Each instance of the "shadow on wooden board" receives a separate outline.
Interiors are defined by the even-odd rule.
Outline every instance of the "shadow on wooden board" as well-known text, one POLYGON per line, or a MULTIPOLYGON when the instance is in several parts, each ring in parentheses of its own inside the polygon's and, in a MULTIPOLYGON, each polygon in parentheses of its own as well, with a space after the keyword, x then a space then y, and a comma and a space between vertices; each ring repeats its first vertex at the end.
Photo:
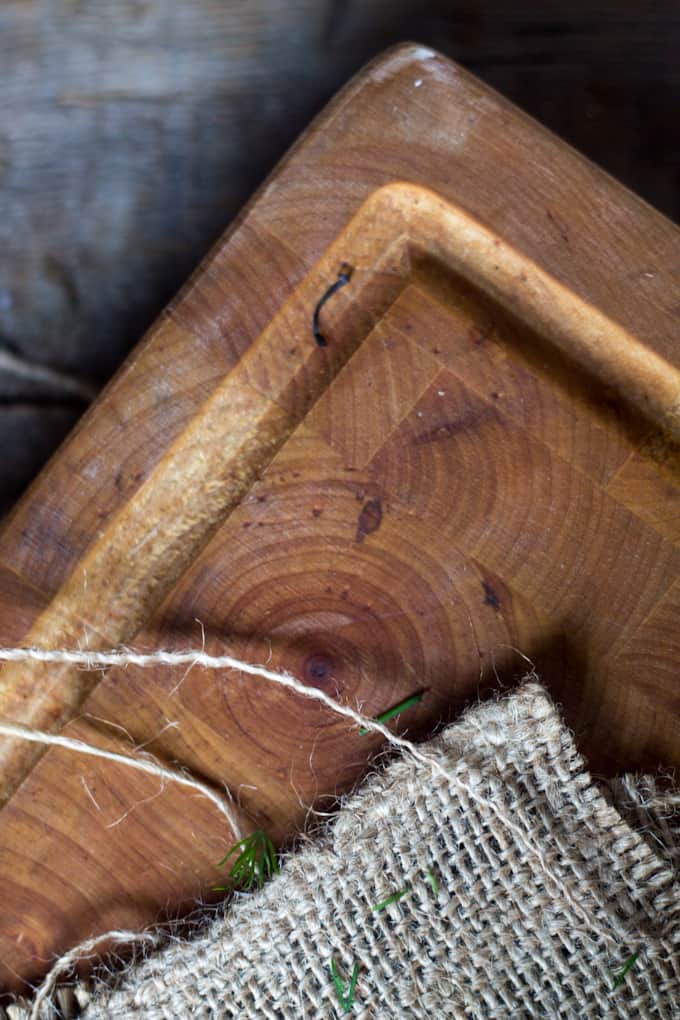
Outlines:
MULTIPOLYGON (((674 0, 522 3, 425 0, 375 0, 371 2, 252 0, 246 5, 219 0, 79 3, 32 1, 4 4, 0 13, 0 79, 5 117, 0 136, 0 342, 13 356, 101 386, 275 164, 333 93, 367 60, 393 43, 412 38, 452 57, 537 118, 676 221, 680 219, 677 132, 672 131, 680 101, 677 55, 680 38, 680 12, 674 0)), ((8 509, 86 406, 70 384, 0 360, 0 444, 9 453, 0 464, 0 501, 8 509)))
MULTIPOLYGON (((286 670, 373 716, 418 691, 424 697, 392 724, 397 731, 426 735, 475 697, 516 681, 534 665, 561 703, 592 767, 601 771, 680 764, 676 666, 680 652, 680 522, 677 313, 680 230, 460 67, 420 43, 387 52, 351 82, 304 136, 174 299, 13 513, 0 537, 1 643, 56 647, 182 647, 206 640, 206 648, 286 670), (315 310, 348 266, 353 271, 316 317, 327 345, 314 336, 315 310)), ((53 955, 100 930, 140 927, 207 895, 234 836, 208 800, 119 765, 5 739, 0 747, 0 860, 4 869, 0 951, 7 988, 38 977, 53 955)), ((0 715, 127 751, 139 745, 233 793, 242 819, 284 842, 303 826, 309 807, 326 808, 359 777, 381 744, 326 707, 243 673, 128 667, 97 671, 7 663, 0 673, 0 715)))

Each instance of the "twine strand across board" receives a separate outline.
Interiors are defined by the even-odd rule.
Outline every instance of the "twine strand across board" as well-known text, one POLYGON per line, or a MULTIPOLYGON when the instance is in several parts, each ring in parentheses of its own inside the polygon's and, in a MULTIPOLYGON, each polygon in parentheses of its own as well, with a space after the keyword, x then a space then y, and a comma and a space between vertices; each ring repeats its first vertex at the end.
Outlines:
POLYGON ((406 46, 386 54, 354 80, 297 146, 167 310, 8 520, 0 541, 1 645, 35 647, 36 657, 6 659, 0 674, 0 717, 33 733, 30 740, 8 731, 0 743, 0 856, 9 861, 0 942, 4 984, 13 990, 40 980, 40 966, 95 930, 141 930, 168 902, 188 903, 213 874, 214 810, 200 793, 185 798, 169 775, 156 774, 165 800, 140 806, 149 782, 129 768, 129 796, 140 808, 123 828, 101 824, 119 813, 119 762, 89 759, 87 780, 105 810, 81 810, 81 775, 59 773, 62 752, 37 760, 60 730, 89 740, 88 716, 122 724, 143 747, 170 716, 179 726, 162 738, 162 761, 183 761, 222 798, 222 778, 249 819, 258 818, 281 844, 303 824, 302 807, 353 787, 372 743, 337 724, 339 704, 369 716, 412 692, 414 675, 426 695, 410 735, 449 717, 482 688, 517 677, 517 660, 498 649, 523 648, 546 678, 594 771, 604 773, 680 762, 675 687, 680 611, 678 274, 679 230, 456 65, 423 46, 406 46), (235 662, 262 662, 275 641, 269 668, 331 698, 335 708, 286 684, 254 691, 245 668, 209 684, 197 669, 174 695, 171 660, 138 666, 72 659, 73 649, 188 646, 197 616, 213 635, 227 635, 235 662), (31 940, 17 933, 27 890, 36 887, 49 857, 53 877, 31 909, 31 940), (169 848, 184 869, 157 871, 169 848), (71 657, 46 659, 44 649, 64 649, 71 657))
MULTIPOLYGON (((93 652, 73 649, 0 648, 0 661, 66 663, 87 669, 100 669, 116 666, 133 666, 140 668, 196 665, 209 670, 236 671, 260 678, 307 698, 320 702, 336 714, 351 721, 365 731, 380 734, 392 748, 408 755, 455 788, 463 789, 468 797, 493 813, 535 859, 549 884, 560 885, 560 894, 583 920, 585 930, 589 918, 584 906, 563 887, 549 862, 549 854, 491 798, 485 797, 481 789, 465 781, 451 768, 443 767, 438 758, 420 749, 415 743, 394 733, 382 724, 347 705, 340 704, 322 691, 307 686, 288 673, 273 671, 264 666, 246 662, 227 654, 211 655, 203 649, 143 653, 128 649, 93 652)), ((207 785, 185 773, 169 769, 156 762, 115 753, 78 741, 35 730, 0 720, 0 735, 56 746, 75 753, 101 757, 185 786, 210 799, 230 825, 238 841, 243 839, 242 829, 233 811, 231 797, 220 797, 207 785)), ((162 942, 161 934, 153 931, 133 932, 116 930, 87 939, 64 954, 56 961, 35 994, 29 1020, 39 1020, 57 986, 60 977, 85 956, 95 954, 100 944, 136 945, 140 943, 152 947, 162 942)), ((633 923, 622 925, 614 902, 607 911, 611 927, 597 934, 618 950, 629 941, 633 923)), ((649 956, 659 955, 660 950, 655 948, 654 937, 646 936, 645 951, 649 956)), ((655 932, 654 936, 660 940, 664 932, 655 932)))

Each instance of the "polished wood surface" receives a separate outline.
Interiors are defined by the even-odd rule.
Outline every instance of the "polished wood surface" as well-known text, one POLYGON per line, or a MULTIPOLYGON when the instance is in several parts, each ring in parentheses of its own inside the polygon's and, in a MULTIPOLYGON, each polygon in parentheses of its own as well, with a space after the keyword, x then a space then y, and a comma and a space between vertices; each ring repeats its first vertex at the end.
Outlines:
MULTIPOLYGON (((580 746, 596 771, 680 764, 679 705, 674 671, 680 644, 680 348, 678 341, 680 231, 461 69, 421 46, 390 51, 350 84, 302 139, 174 301, 17 508, 0 539, 2 643, 105 648, 125 643, 141 648, 199 646, 282 668, 373 715, 418 690, 423 700, 393 725, 418 737, 452 716, 470 699, 518 679, 533 664, 564 708, 580 746), (323 305, 319 322, 329 344, 319 347, 312 333, 313 310, 346 263, 352 278, 323 305)), ((97 931, 145 924, 208 893, 231 835, 208 802, 123 768, 4 740, 0 841, 5 907, 0 925, 0 954, 8 987, 41 974, 51 954, 97 931)), ((190 671, 117 669, 100 672, 6 665, 0 674, 0 714, 123 750, 139 746, 235 792, 245 819, 285 841, 304 823, 309 804, 323 809, 359 778, 380 740, 362 736, 328 710, 246 676, 190 671)))
POLYGON ((248 0, 248 4, 219 0, 100 0, 90 5, 74 0, 5 0, 0 6, 0 76, 3 98, 3 126, 0 132, 0 403, 0 514, 8 511, 85 409, 71 388, 37 373, 7 371, 6 350, 100 384, 106 381, 278 159, 349 76, 389 45, 414 37, 443 51, 612 173, 676 222, 680 222, 677 131, 672 131, 680 104, 677 52, 680 45, 680 5, 674 0, 611 0, 565 5, 565 0, 455 0, 372 0, 360 4, 337 0, 248 0))

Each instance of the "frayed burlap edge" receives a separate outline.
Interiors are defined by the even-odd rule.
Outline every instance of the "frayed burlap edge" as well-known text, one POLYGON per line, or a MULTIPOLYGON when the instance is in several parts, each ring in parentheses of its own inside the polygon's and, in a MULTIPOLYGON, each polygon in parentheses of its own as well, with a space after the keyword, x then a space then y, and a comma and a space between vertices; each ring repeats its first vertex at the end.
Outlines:
POLYGON ((282 873, 258 894, 237 897, 196 939, 171 944, 97 987, 82 1016, 88 1020, 109 1018, 326 1017, 345 1015, 331 971, 333 963, 346 989, 356 964, 358 977, 350 1012, 355 1017, 613 1017, 670 1018, 677 1014, 680 898, 672 867, 676 852, 675 800, 664 800, 650 781, 627 777, 603 790, 591 780, 555 707, 539 684, 530 683, 503 699, 475 707, 423 748, 437 765, 435 769, 406 755, 368 779, 323 833, 285 860, 282 873), (374 908, 396 893, 405 894, 381 910, 374 908), (619 984, 616 979, 633 955, 636 960, 619 984))

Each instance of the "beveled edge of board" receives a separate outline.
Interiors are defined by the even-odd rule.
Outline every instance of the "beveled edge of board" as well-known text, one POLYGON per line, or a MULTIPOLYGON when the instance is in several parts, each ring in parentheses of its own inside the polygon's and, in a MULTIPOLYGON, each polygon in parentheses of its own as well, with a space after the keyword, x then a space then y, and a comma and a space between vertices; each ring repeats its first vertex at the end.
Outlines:
MULTIPOLYGON (((78 644, 87 629, 92 648, 129 641, 351 354, 366 331, 354 329, 354 340, 338 351, 319 351, 309 329, 313 308, 342 263, 349 260, 356 270, 353 292, 370 289, 371 280, 385 265, 408 266, 419 251, 440 260, 521 317, 594 373, 631 391, 640 411, 660 428, 677 433, 680 354, 667 344, 664 330, 657 330, 652 344, 636 326, 629 303, 621 323, 602 310, 605 303, 570 281, 571 258, 562 257, 557 274, 540 243, 544 219, 525 204, 520 210, 538 233, 533 253, 512 236, 518 226, 485 207, 483 217, 475 212, 461 182, 445 179, 425 160, 434 189, 416 180, 401 138, 377 182, 360 164, 348 196, 338 187, 332 193, 333 214, 320 218, 314 182, 336 172, 346 130, 354 131, 377 101, 379 109, 404 91, 403 76, 417 67, 458 111, 467 134, 454 140, 466 161, 470 127, 482 113, 533 137, 535 145, 557 153, 562 168, 606 195, 609 220, 614 209, 626 210, 626 231, 636 215, 647 236, 654 225, 680 259, 680 231, 445 58, 426 48, 406 45, 386 53, 351 82, 297 144, 204 261, 15 510, 0 540, 0 563, 45 595, 45 607, 24 639, 31 645, 78 644), (182 362, 209 368, 210 354, 222 348, 222 364, 186 399, 182 362), (164 424, 155 452, 140 442, 140 433, 175 397, 183 412, 164 424), (281 227, 311 208, 318 214, 313 233, 302 233, 305 247, 290 254, 292 235, 281 227), (281 359, 281 337, 306 334, 309 344, 297 365, 281 359), (111 467, 114 448, 123 465, 141 448, 143 465, 124 485, 111 467), (258 284, 267 271, 274 278, 277 251, 283 277, 264 301, 258 284), (96 527, 74 536, 79 514, 98 506, 96 527), (39 578, 31 570, 52 547, 61 552, 39 578), (69 504, 68 482, 77 475, 76 498, 69 504), (172 506, 172 526, 159 526, 172 506), (396 170, 411 170, 404 180, 393 177, 396 170), (215 456, 203 456, 217 438, 215 456), (322 161, 312 158, 315 147, 322 149, 322 161), (315 371, 320 384, 308 384, 315 371), (235 284, 246 273, 246 287, 235 284)), ((58 728, 78 707, 89 688, 72 670, 18 669, 6 665, 0 677, 2 712, 35 725, 58 728)), ((5 800, 34 760, 24 745, 5 756, 5 800)), ((591 260, 590 270, 610 289, 611 272, 591 260)), ((406 144, 423 142, 421 119, 409 129, 406 144)), ((434 134, 433 152, 446 155, 452 142, 434 134)), ((356 300, 350 292, 338 300, 340 309, 356 300)))

